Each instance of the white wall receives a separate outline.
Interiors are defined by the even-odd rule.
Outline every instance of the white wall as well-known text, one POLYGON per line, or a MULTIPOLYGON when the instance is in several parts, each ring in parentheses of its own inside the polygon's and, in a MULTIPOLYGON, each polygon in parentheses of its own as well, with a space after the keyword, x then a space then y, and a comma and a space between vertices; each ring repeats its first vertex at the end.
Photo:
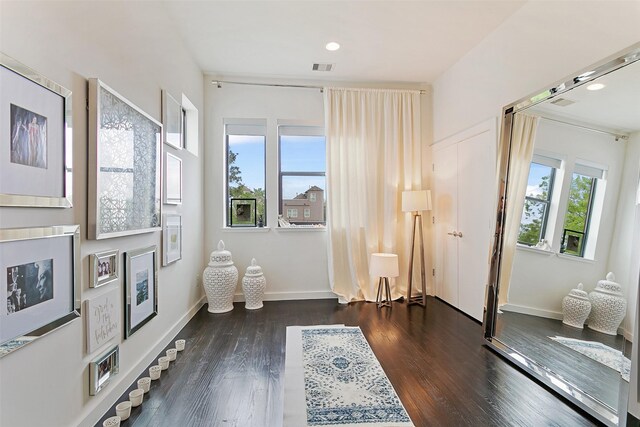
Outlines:
MULTIPOLYGON (((263 269, 267 282, 265 300, 321 298, 336 298, 329 288, 327 251, 327 232, 322 230, 278 229, 277 224, 278 207, 277 202, 278 181, 277 134, 276 127, 278 120, 295 121, 324 126, 323 97, 319 89, 300 89, 224 84, 219 88, 209 82, 213 80, 244 80, 239 77, 205 76, 205 161, 208 166, 205 170, 205 180, 206 252, 214 251, 220 239, 224 240, 226 248, 231 251, 241 278, 254 256, 263 269), (225 228, 224 220, 225 176, 224 154, 225 150, 223 123, 224 119, 267 119, 267 166, 266 170, 267 216, 267 228, 242 230, 225 228)), ((429 90, 422 98, 424 144, 427 145, 431 137, 430 107, 431 98, 429 90)), ((262 80, 266 83, 296 83, 312 85, 319 82, 262 80)), ((350 87, 358 86, 371 87, 376 85, 348 83, 350 87)), ((237 291, 237 300, 242 300, 240 286, 237 291)), ((425 155, 424 168, 429 163, 425 155)))
POLYGON ((501 115, 503 107, 613 54, 639 41, 640 37, 640 1, 532 1, 527 3, 434 82, 434 140, 439 141, 488 118, 501 115))
MULTIPOLYGON (((74 207, 69 209, 0 208, 0 227, 5 228, 68 224, 81 224, 82 300, 101 294, 105 289, 88 289, 88 254, 116 248, 122 252, 154 244, 160 246, 160 232, 96 241, 86 240, 87 210, 87 113, 85 106, 87 95, 87 77, 97 77, 155 118, 161 120, 161 89, 166 89, 178 99, 183 92, 203 112, 203 80, 201 72, 182 45, 163 9, 145 2, 1 2, 0 7, 0 50, 73 91, 73 103, 74 207)), ((183 159, 184 202, 181 207, 168 207, 164 212, 181 211, 184 225, 183 260, 159 270, 159 315, 126 341, 121 334, 112 342, 120 344, 120 372, 107 388, 94 397, 89 396, 88 364, 101 353, 85 354, 84 316, 0 360, 0 426, 54 426, 93 425, 152 360, 198 305, 202 294, 196 278, 203 267, 203 247, 202 160, 183 150, 177 154, 183 159)), ((105 287, 123 289, 123 281, 105 287)))
MULTIPOLYGON (((618 200, 630 195, 619 193, 626 146, 625 142, 615 142, 613 136, 586 130, 573 126, 541 119, 536 134, 535 149, 560 156, 564 161, 564 170, 556 174, 557 192, 562 183, 562 193, 567 195, 576 159, 587 160, 607 168, 606 189, 599 231, 596 236, 590 236, 590 239, 597 238, 595 255, 593 261, 567 255, 551 255, 544 252, 518 247, 514 260, 512 275, 509 288, 509 304, 503 309, 521 309, 537 310, 538 315, 561 318, 561 309, 562 298, 581 281, 584 285, 585 291, 589 292, 593 290, 598 280, 604 279, 609 267, 609 252, 613 238, 618 200), (564 171, 564 178, 560 177, 564 171)), ((567 200, 557 207, 560 223, 555 232, 556 236, 553 241, 553 251, 558 252, 567 200)), ((626 291, 629 284, 621 280, 621 284, 626 291)), ((630 254, 628 250, 623 258, 629 259, 630 254)), ((626 231, 630 234, 631 228, 626 231)), ((550 223, 549 227, 556 225, 550 223)))
POLYGON ((634 333, 635 318, 639 279, 638 268, 640 261, 638 254, 640 248, 633 246, 639 243, 640 224, 637 223, 637 195, 640 173, 640 132, 632 134, 626 144, 626 150, 622 176, 620 195, 617 203, 616 224, 609 255, 607 270, 615 272, 617 281, 623 286, 627 300, 627 314, 621 326, 625 332, 625 335, 631 339, 634 333))

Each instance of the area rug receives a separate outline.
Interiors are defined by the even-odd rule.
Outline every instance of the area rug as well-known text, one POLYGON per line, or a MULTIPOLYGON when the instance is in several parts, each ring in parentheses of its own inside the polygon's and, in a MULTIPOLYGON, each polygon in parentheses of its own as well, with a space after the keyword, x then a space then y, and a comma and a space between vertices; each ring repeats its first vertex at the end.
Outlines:
POLYGON ((623 356, 621 352, 602 343, 598 342, 580 340, 558 336, 549 338, 600 363, 621 373, 622 378, 629 383, 631 364, 629 359, 623 356))
POLYGON ((287 334, 285 368, 284 427, 319 426, 363 427, 379 427, 414 426, 359 327, 345 327, 341 325, 308 327, 287 327, 287 334))

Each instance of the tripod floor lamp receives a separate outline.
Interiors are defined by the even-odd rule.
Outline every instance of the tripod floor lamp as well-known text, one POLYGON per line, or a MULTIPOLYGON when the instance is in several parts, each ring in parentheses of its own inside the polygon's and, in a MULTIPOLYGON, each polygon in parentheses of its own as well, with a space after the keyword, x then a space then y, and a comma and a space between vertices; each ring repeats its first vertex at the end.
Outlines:
POLYGON ((421 211, 430 211, 432 208, 430 190, 420 190, 416 191, 404 191, 402 194, 402 210, 405 212, 413 212, 413 228, 408 275, 407 300, 408 305, 415 304, 426 306, 426 279, 424 255, 424 245, 422 219, 421 211), (418 296, 412 296, 414 258, 416 243, 416 228, 418 228, 419 250, 420 250, 419 259, 421 270, 421 288, 422 294, 418 296))

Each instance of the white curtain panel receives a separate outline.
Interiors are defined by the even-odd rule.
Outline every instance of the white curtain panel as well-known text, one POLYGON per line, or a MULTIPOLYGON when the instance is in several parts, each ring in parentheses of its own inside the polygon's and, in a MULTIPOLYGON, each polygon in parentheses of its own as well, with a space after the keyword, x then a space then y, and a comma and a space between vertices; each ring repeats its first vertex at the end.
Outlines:
POLYGON ((506 209, 500 276, 499 280, 500 286, 499 290, 498 305, 501 306, 508 303, 508 294, 516 248, 526 193, 529 172, 534 150, 535 138, 539 118, 519 113, 514 116, 511 140, 506 209))
POLYGON ((332 290, 339 296, 341 302, 360 300, 375 301, 378 278, 369 277, 369 257, 376 252, 393 253, 399 255, 400 277, 391 280, 393 298, 397 298, 406 292, 408 260, 411 238, 411 214, 401 211, 401 195, 404 190, 421 189, 422 167, 420 95, 418 91, 334 88, 324 88, 324 97, 327 152, 327 210, 329 277, 332 290))

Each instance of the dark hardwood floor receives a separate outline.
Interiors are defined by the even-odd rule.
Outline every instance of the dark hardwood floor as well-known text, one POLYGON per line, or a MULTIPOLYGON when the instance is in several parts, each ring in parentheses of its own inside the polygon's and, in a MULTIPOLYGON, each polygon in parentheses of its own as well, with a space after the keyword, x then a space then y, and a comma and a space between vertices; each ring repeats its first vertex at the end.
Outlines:
POLYGON ((499 315, 496 325, 496 335, 500 341, 530 358, 534 361, 545 366, 585 392, 613 408, 618 408, 620 395, 628 396, 628 383, 622 379, 618 372, 567 347, 550 339, 551 335, 590 341, 597 341, 621 351, 630 357, 631 344, 621 336, 612 336, 594 331, 586 327, 582 330, 565 325, 559 320, 505 311, 499 315))
MULTIPOLYGON (((377 309, 374 303, 338 304, 336 300, 266 302, 264 308, 249 312, 237 303, 232 313, 213 315, 202 308, 176 337, 187 339, 187 347, 158 381, 154 380, 142 406, 134 409, 130 418, 122 426, 197 426, 276 427, 282 425, 286 325, 342 324, 360 327, 416 426, 587 426, 595 423, 527 377, 483 345, 481 325, 437 299, 429 298, 426 309, 395 302, 392 308, 377 309)), ((103 419, 115 414, 113 407, 103 419)), ((127 400, 128 391, 118 401, 127 400)))

